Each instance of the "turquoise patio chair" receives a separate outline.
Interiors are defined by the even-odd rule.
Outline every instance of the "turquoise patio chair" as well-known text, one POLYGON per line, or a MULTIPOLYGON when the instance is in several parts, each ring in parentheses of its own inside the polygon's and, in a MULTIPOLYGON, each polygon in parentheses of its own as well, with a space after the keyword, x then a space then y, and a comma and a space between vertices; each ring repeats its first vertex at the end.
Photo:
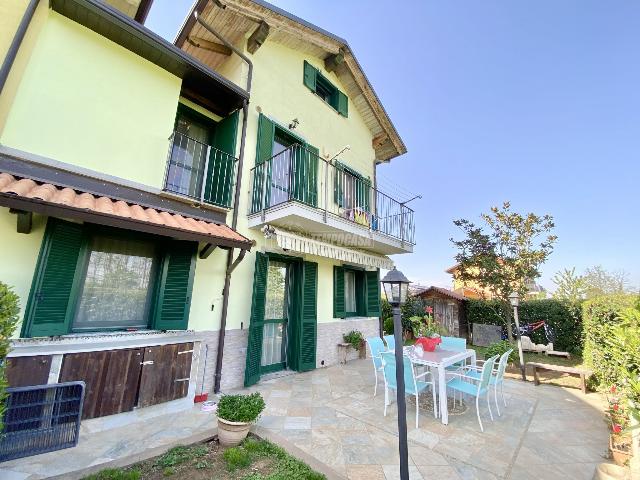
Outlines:
MULTIPOLYGON (((416 428, 419 428, 419 394, 430 387, 432 391, 434 413, 434 417, 437 418, 437 405, 434 380, 432 374, 428 371, 420 375, 416 375, 413 365, 407 356, 403 354, 405 391, 405 396, 410 395, 415 395, 416 411, 416 428), (432 376, 430 381, 421 380, 428 376, 432 376)), ((383 375, 385 383, 385 398, 384 417, 387 412, 387 407, 390 403, 389 390, 397 390, 396 375, 396 365, 395 352, 381 352, 383 371, 383 375)))
MULTIPOLYGON (((461 351, 466 350, 466 338, 442 336, 441 341, 439 348, 444 350, 455 351, 461 351)), ((465 366, 465 361, 462 361, 445 368, 449 371, 453 370, 457 370, 465 366)))
POLYGON ((386 350, 383 340, 379 337, 370 337, 365 340, 369 348, 374 368, 375 377, 374 398, 377 393, 378 377, 378 373, 382 371, 382 364, 381 353, 386 350))
MULTIPOLYGON (((500 388, 501 397, 505 407, 507 406, 504 394, 504 376, 509 359, 510 354, 514 351, 511 349, 501 355, 497 367, 494 368, 493 373, 490 380, 490 384, 494 386, 494 399, 498 415, 501 416, 498 403, 498 388, 500 388)), ((465 368, 468 370, 468 375, 478 378, 480 377, 481 366, 469 366, 465 368)), ((477 362, 482 364, 482 361, 477 362)))
POLYGON ((385 342, 387 345, 387 349, 390 350, 395 350, 395 339, 394 335, 387 335, 383 337, 385 342))
POLYGON ((496 360, 499 355, 495 355, 484 362, 481 370, 479 376, 475 375, 466 375, 461 372, 451 372, 452 378, 447 384, 447 388, 451 388, 454 392, 458 391, 462 394, 467 394, 475 397, 475 401, 478 421, 482 432, 484 431, 480 415, 479 406, 479 400, 482 395, 486 395, 488 408, 491 420, 493 421, 493 417, 490 405, 489 392, 489 386, 496 360))

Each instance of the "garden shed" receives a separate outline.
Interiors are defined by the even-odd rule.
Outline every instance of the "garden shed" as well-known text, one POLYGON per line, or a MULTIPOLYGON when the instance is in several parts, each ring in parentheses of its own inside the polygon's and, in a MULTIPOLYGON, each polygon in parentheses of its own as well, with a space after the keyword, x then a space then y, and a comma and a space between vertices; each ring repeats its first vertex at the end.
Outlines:
POLYGON ((424 300, 426 305, 431 305, 433 308, 434 319, 446 328, 449 334, 453 336, 468 338, 468 328, 463 304, 465 297, 453 291, 441 287, 431 286, 417 295, 424 300))

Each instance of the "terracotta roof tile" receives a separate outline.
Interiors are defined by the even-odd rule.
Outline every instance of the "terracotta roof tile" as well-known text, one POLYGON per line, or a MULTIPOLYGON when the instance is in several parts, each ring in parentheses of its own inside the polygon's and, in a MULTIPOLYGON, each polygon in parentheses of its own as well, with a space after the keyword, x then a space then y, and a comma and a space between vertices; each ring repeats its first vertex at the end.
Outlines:
MULTIPOLYGON (((98 214, 124 218, 165 227, 169 229, 182 231, 201 236, 200 241, 215 243, 217 238, 240 243, 242 248, 250 247, 250 241, 228 226, 151 208, 103 196, 97 197, 90 193, 72 189, 68 187, 61 187, 47 183, 37 182, 29 178, 17 178, 8 173, 0 172, 0 206, 2 196, 20 197, 79 210, 89 210, 98 214)), ((181 237, 173 232, 165 232, 169 236, 181 237)), ((100 223, 98 216, 95 223, 100 223)))

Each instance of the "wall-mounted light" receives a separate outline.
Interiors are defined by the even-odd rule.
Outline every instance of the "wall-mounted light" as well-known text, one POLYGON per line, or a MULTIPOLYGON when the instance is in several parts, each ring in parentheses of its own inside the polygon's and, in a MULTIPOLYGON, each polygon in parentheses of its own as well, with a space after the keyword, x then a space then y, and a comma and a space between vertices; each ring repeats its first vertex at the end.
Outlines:
POLYGON ((300 123, 298 119, 296 118, 294 118, 290 124, 289 123, 288 127, 290 130, 294 130, 299 124, 300 123))

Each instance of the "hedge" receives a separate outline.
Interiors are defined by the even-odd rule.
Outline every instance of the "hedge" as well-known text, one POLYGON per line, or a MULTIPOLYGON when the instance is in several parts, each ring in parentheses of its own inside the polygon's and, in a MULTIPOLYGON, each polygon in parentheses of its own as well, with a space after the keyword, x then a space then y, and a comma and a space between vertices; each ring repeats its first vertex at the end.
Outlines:
MULTIPOLYGON (((553 299, 544 299, 542 300, 530 300, 521 302, 519 308, 519 322, 523 325, 543 320, 551 327, 555 335, 554 344, 554 349, 560 351, 567 351, 577 354, 581 354, 583 344, 581 308, 579 304, 553 299)), ((468 300, 465 304, 465 308, 468 324, 477 323, 499 325, 504 325, 505 314, 501 302, 494 300, 468 300)), ((549 341, 546 336, 544 328, 540 328, 531 334, 532 342, 545 344, 549 341)), ((515 330, 515 323, 512 328, 515 330)))
POLYGON ((3 429, 2 421, 5 409, 4 402, 6 395, 6 390, 7 384, 5 376, 5 370, 6 358, 9 352, 10 346, 10 339, 15 331, 18 322, 20 309, 19 306, 19 298, 10 287, 0 281, 0 433, 3 429))
POLYGON ((584 302, 582 309, 584 327, 583 331, 584 351, 584 357, 587 365, 593 369, 595 378, 600 385, 609 386, 618 383, 619 379, 618 367, 614 359, 614 354, 612 350, 612 339, 615 335, 615 329, 621 322, 619 315, 623 310, 633 307, 638 298, 633 295, 616 295, 612 296, 600 297, 584 302))

